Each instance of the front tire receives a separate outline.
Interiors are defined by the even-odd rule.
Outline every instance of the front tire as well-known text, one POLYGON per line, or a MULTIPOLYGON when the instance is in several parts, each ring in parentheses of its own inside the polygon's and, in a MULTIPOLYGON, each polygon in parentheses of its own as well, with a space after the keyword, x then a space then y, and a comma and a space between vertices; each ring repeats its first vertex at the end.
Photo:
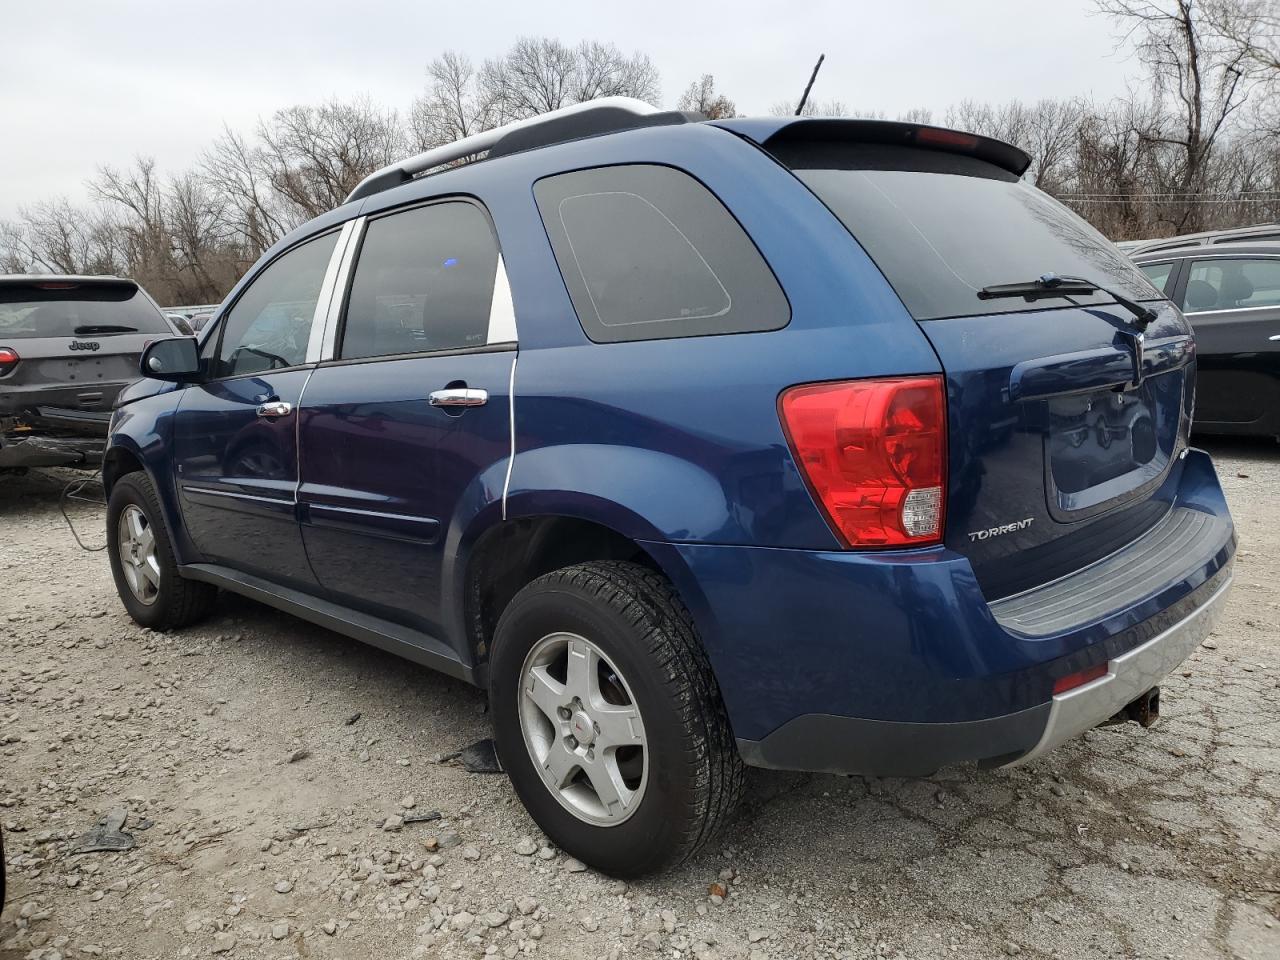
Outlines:
POLYGON ((132 618, 140 625, 162 631, 183 627, 202 619, 212 607, 218 590, 211 585, 181 577, 154 486, 145 473, 135 472, 121 477, 113 487, 107 509, 108 552, 114 580, 121 600, 132 618))
POLYGON ((742 794, 743 770, 715 679, 686 609, 666 579, 638 564, 593 561, 549 573, 521 589, 502 614, 497 627, 490 666, 490 700, 497 750, 518 795, 538 825, 560 849, 609 875, 628 878, 666 869, 694 855, 728 819, 742 794))

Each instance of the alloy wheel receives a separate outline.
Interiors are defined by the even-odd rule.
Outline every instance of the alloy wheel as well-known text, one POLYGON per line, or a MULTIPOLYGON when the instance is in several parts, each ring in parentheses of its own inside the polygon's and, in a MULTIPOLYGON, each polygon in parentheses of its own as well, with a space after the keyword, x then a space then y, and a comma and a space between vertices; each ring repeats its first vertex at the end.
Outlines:
POLYGON ((129 504, 121 512, 118 523, 118 548, 122 571, 131 592, 138 601, 147 605, 153 604, 158 597, 160 584, 160 569, 154 532, 144 512, 136 504, 129 504))
POLYGON ((625 678, 597 645, 578 634, 554 633, 539 639, 525 659, 520 676, 519 717, 525 746, 545 785, 565 808, 581 820, 600 826, 614 826, 625 821, 638 809, 646 787, 648 771, 647 742, 640 710, 625 678))

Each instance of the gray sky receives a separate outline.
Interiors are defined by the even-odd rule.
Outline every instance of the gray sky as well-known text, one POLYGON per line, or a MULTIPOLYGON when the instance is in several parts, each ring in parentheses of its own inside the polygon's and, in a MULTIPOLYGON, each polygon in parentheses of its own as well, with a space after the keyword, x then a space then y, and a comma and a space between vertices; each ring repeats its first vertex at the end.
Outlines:
POLYGON ((446 48, 464 51, 476 62, 499 53, 520 35, 551 35, 569 42, 593 38, 650 54, 661 72, 664 102, 670 106, 691 80, 708 71, 744 113, 765 113, 774 101, 797 98, 818 53, 828 54, 812 96, 893 114, 919 105, 940 112, 952 101, 1084 95, 1104 99, 1123 93, 1138 65, 1114 51, 1113 24, 1093 11, 1091 0, 970 0, 966 3, 740 0, 730 3, 648 0, 625 5, 561 0, 553 4, 494 0, 445 4, 408 0, 355 3, 330 0, 163 0, 4 0, 0 38, 0 219, 35 200, 64 195, 79 203, 86 198, 84 183, 101 164, 127 165, 135 154, 154 156, 165 173, 190 167, 225 124, 242 131, 280 107, 366 93, 403 112, 424 85, 424 64, 446 48))

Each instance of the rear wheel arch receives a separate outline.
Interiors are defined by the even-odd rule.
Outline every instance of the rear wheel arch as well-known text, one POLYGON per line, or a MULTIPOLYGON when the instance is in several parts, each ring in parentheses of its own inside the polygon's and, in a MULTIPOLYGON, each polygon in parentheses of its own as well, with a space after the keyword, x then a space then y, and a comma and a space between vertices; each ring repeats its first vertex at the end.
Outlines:
POLYGON ((468 647, 475 663, 480 664, 487 660, 496 626, 504 609, 522 588, 544 574, 583 562, 617 560, 635 563, 665 576, 665 572, 640 542, 596 521, 560 515, 541 515, 501 521, 481 534, 467 554, 463 591, 464 623, 468 647))

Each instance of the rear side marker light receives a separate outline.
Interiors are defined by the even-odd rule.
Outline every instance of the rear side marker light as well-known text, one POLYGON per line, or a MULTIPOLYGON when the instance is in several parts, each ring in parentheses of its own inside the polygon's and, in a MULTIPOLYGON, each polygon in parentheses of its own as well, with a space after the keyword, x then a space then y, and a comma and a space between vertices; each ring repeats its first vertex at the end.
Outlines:
POLYGON ((11 348, 5 347, 0 347, 0 376, 4 376, 11 372, 19 362, 20 358, 17 352, 11 348))
POLYGON ((843 545, 850 548, 919 546, 940 542, 944 526, 945 501, 946 419, 943 378, 939 375, 802 385, 784 390, 779 399, 779 415, 794 458, 814 498, 843 545))
POLYGON ((1055 681, 1053 688, 1053 695, 1058 695, 1087 684, 1104 676, 1108 673, 1109 665, 1107 661, 1086 669, 1063 677, 1055 681))

